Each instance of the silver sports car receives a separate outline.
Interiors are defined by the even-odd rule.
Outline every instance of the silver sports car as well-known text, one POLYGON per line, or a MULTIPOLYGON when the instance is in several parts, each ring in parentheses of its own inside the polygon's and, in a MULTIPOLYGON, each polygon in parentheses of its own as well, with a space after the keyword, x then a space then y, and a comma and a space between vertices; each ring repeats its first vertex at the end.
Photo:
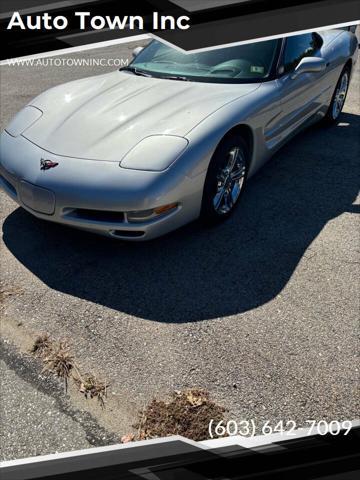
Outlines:
POLYGON ((315 121, 336 122, 342 110, 358 53, 358 43, 354 33, 342 30, 329 30, 202 52, 187 54, 154 40, 144 49, 135 49, 133 62, 122 70, 57 86, 38 96, 16 115, 1 136, 0 163, 0 183, 9 196, 37 217, 121 239, 146 240, 162 235, 200 217, 208 223, 215 223, 227 218, 238 204, 247 180, 288 140, 300 129, 315 121))

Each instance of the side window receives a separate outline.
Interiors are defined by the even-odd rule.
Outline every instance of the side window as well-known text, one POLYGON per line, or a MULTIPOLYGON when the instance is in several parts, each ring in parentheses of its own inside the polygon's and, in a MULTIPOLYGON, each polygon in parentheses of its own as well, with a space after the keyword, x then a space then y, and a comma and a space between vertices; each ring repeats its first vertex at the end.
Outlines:
POLYGON ((316 52, 318 48, 318 42, 315 35, 311 34, 295 35, 297 36, 288 37, 286 41, 286 45, 284 55, 284 61, 283 63, 285 72, 289 72, 295 69, 299 63, 304 57, 313 56, 316 52))

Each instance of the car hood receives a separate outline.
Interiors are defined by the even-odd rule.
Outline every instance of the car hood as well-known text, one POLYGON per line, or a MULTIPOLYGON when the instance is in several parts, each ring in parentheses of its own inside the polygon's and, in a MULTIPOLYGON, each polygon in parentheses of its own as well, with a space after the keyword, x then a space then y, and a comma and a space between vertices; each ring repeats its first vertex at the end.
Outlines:
POLYGON ((260 84, 214 84, 178 81, 136 76, 129 72, 117 72, 75 81, 53 88, 42 94, 29 104, 43 111, 43 115, 22 133, 24 137, 47 151, 58 155, 86 159, 113 161, 120 161, 127 152, 143 139, 151 135, 163 135, 184 136, 208 116, 228 103, 257 89, 260 84))

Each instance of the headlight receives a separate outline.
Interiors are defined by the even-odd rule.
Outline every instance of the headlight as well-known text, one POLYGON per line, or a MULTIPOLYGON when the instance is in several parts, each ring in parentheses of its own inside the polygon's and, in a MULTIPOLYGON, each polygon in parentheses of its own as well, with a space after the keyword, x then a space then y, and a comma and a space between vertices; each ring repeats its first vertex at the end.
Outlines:
POLYGON ((129 151, 121 161, 120 165, 122 168, 138 170, 153 171, 162 171, 167 169, 170 165, 176 161, 186 148, 188 144, 187 140, 181 137, 168 135, 153 135, 145 138, 136 145, 133 149, 129 151))
POLYGON ((17 113, 10 123, 4 130, 12 136, 16 137, 20 135, 28 128, 32 125, 42 116, 43 112, 39 109, 33 106, 27 106, 23 109, 18 113, 17 113))

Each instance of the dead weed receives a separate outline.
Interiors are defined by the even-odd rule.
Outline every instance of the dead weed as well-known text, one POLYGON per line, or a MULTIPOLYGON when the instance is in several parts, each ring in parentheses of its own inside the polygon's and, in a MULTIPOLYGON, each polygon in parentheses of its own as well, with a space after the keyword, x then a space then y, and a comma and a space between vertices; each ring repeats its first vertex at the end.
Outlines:
POLYGON ((33 354, 40 357, 45 355, 48 350, 50 350, 52 343, 48 335, 46 334, 41 334, 36 338, 32 347, 30 351, 33 354))
POLYGON ((104 408, 105 404, 105 400, 107 395, 107 389, 109 385, 105 382, 98 380, 96 376, 87 373, 84 377, 76 379, 76 381, 79 386, 79 390, 85 397, 87 399, 97 398, 101 406, 104 408))
POLYGON ((79 389, 80 393, 84 394, 87 399, 96 397, 99 401, 102 407, 104 407, 107 394, 107 390, 108 384, 98 380, 96 376, 91 374, 82 375, 69 345, 67 341, 63 340, 57 342, 51 339, 48 334, 41 334, 36 338, 30 351, 34 355, 42 359, 44 366, 44 370, 49 370, 64 381, 64 390, 67 391, 69 378, 72 378, 79 389))
POLYGON ((140 412, 138 421, 134 426, 138 431, 137 440, 149 439, 159 437, 163 437, 171 435, 180 435, 193 440, 198 441, 208 439, 209 435, 208 430, 210 419, 217 423, 224 419, 226 409, 212 401, 207 391, 198 389, 190 389, 183 391, 175 391, 170 401, 154 400, 145 408, 140 412))

